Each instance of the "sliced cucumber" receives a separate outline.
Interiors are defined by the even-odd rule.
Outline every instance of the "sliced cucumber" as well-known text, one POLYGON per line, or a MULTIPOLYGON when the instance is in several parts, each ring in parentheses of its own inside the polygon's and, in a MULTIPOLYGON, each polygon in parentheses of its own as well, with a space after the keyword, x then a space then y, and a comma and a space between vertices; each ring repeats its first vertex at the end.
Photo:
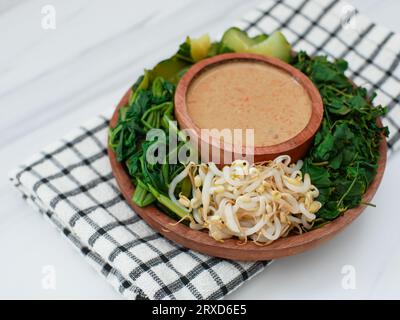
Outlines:
POLYGON ((289 62, 291 57, 291 47, 282 33, 278 31, 273 32, 267 39, 251 47, 248 52, 269 56, 272 56, 280 59, 284 61, 289 62))
POLYGON ((227 30, 224 34, 221 41, 222 45, 231 49, 236 52, 247 52, 250 46, 253 44, 251 39, 247 36, 247 33, 243 31, 236 27, 232 27, 227 30))
POLYGON ((190 39, 190 47, 191 55, 194 61, 196 62, 207 57, 211 44, 210 38, 208 34, 206 34, 196 39, 190 39))
POLYGON ((250 37, 252 44, 253 45, 257 44, 259 43, 267 39, 268 39, 268 35, 264 34, 260 34, 260 35, 255 36, 251 38, 250 37))
POLYGON ((275 32, 269 36, 262 34, 252 38, 248 37, 247 33, 235 27, 234 27, 227 30, 224 34, 221 41, 223 47, 227 47, 231 49, 235 52, 254 53, 262 55, 271 56, 278 58, 289 63, 291 55, 291 47, 282 33, 278 31, 275 32))

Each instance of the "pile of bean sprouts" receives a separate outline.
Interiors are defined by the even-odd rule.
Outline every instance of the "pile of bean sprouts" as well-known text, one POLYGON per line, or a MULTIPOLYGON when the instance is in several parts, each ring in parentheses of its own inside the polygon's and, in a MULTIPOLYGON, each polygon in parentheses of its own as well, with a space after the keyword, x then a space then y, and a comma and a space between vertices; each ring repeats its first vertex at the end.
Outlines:
POLYGON ((172 180, 169 189, 169 196, 174 203, 189 212, 186 217, 190 222, 190 227, 197 230, 208 229, 210 236, 219 241, 235 237, 246 242, 248 238, 259 244, 268 244, 291 233, 296 233, 300 234, 307 231, 311 228, 316 217, 315 213, 321 208, 321 203, 314 200, 319 194, 318 188, 311 184, 310 177, 307 173, 303 176, 300 170, 303 164, 300 159, 296 164, 291 164, 291 157, 283 154, 272 161, 250 165, 246 160, 236 160, 230 165, 225 165, 221 171, 214 163, 200 164, 189 163, 181 173, 172 180), (181 194, 176 198, 175 193, 175 187, 186 177, 190 178, 192 189, 192 194, 189 198, 181 194))

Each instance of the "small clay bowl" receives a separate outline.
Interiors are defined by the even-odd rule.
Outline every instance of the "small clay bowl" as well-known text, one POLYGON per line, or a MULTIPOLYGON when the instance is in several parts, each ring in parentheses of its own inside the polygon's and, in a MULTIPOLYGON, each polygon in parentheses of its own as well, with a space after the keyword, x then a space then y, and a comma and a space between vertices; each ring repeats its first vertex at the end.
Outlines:
POLYGON ((297 69, 286 63, 276 58, 263 56, 254 54, 238 53, 227 53, 203 60, 193 65, 180 80, 175 92, 175 115, 181 129, 191 129, 191 133, 198 142, 198 148, 206 146, 210 152, 209 159, 211 159, 211 152, 220 152, 220 158, 222 161, 217 165, 221 166, 225 164, 224 159, 224 154, 230 154, 230 159, 238 159, 245 154, 254 153, 254 161, 257 162, 272 160, 282 154, 291 155, 292 161, 296 161, 304 156, 308 149, 314 136, 319 128, 323 117, 323 103, 319 92, 312 82, 307 76, 297 69), (188 113, 187 102, 186 98, 188 90, 193 80, 204 71, 217 65, 224 63, 229 63, 233 61, 251 61, 268 64, 286 72, 301 84, 310 97, 312 111, 310 119, 305 128, 292 138, 281 143, 269 146, 254 146, 251 149, 243 145, 240 155, 231 143, 222 143, 214 138, 205 139, 201 136, 200 131, 188 113))

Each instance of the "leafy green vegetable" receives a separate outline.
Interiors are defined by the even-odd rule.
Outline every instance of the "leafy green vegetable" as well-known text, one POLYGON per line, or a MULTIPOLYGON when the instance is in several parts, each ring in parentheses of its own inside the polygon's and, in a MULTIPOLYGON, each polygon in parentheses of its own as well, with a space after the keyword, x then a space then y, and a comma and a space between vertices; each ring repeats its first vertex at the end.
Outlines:
MULTIPOLYGON (((167 213, 180 218, 187 215, 186 211, 172 202, 168 196, 168 187, 173 178, 185 168, 182 163, 172 164, 168 160, 178 153, 184 143, 179 143, 175 149, 169 151, 164 162, 152 164, 145 160, 147 152, 167 145, 167 141, 155 139, 146 141, 146 133, 152 129, 162 129, 168 138, 169 129, 186 141, 174 123, 173 102, 175 87, 181 77, 195 61, 227 52, 255 52, 274 55, 286 61, 290 59, 290 46, 281 33, 276 32, 270 36, 261 35, 251 38, 242 30, 230 27, 225 33, 221 41, 211 43, 206 35, 196 40, 188 37, 173 56, 159 63, 151 70, 146 70, 133 86, 127 105, 120 109, 118 121, 115 127, 110 130, 109 144, 116 154, 117 160, 124 163, 136 187, 133 202, 143 207, 153 203, 167 213)), ((305 159, 302 171, 310 174, 313 183, 320 191, 319 200, 323 205, 317 214, 318 226, 336 218, 344 211, 360 204, 364 194, 376 173, 379 154, 378 147, 383 135, 388 135, 388 128, 379 128, 375 120, 386 113, 386 108, 373 106, 374 94, 368 96, 366 89, 355 86, 346 76, 347 62, 343 60, 330 61, 324 56, 309 57, 305 52, 299 52, 292 60, 292 65, 304 73, 314 82, 322 97, 324 105, 324 115, 322 124, 305 159)), ((178 185, 177 192, 187 196, 190 192, 190 182, 186 179, 178 185)))
MULTIPOLYGON (((184 168, 183 164, 170 164, 167 160, 161 164, 157 162, 153 164, 146 160, 147 153, 150 149, 154 150, 158 147, 167 147, 167 141, 156 139, 146 140, 146 133, 152 129, 162 129, 167 137, 173 118, 173 96, 176 86, 160 77, 156 77, 153 81, 149 77, 149 73, 144 73, 133 86, 128 104, 120 109, 119 116, 116 126, 110 130, 110 145, 115 152, 119 162, 124 162, 129 173, 136 187, 132 200, 138 205, 142 207, 149 205, 157 200, 172 213, 179 216, 183 213, 182 209, 173 204, 168 197, 168 186, 171 180, 184 168)), ((178 151, 174 148, 166 157, 178 151)), ((183 185, 183 192, 187 193, 187 186, 183 185)), ((178 150, 183 144, 178 144, 178 150)), ((176 132, 178 128, 172 128, 176 132)))
POLYGON ((321 223, 327 220, 335 219, 340 213, 361 203, 362 196, 375 176, 379 157, 379 144, 383 134, 388 135, 387 128, 380 128, 376 123, 376 118, 386 113, 386 108, 379 106, 374 107, 372 103, 374 95, 368 97, 367 92, 364 88, 356 87, 345 75, 347 64, 343 59, 331 62, 324 56, 309 57, 305 52, 299 52, 292 62, 294 66, 310 77, 318 89, 322 97, 325 109, 323 123, 315 138, 312 146, 304 160, 303 172, 308 172, 314 185, 320 190, 319 200, 323 205, 317 214, 321 223))
POLYGON ((160 77, 166 80, 171 83, 176 84, 179 80, 181 75, 181 71, 188 67, 190 64, 186 61, 180 59, 174 56, 168 59, 162 61, 155 66, 151 71, 151 77, 154 78, 160 77))
POLYGON ((191 64, 194 63, 194 60, 192 56, 191 55, 191 41, 190 37, 186 37, 186 39, 179 47, 178 51, 175 56, 179 59, 187 62, 191 64))

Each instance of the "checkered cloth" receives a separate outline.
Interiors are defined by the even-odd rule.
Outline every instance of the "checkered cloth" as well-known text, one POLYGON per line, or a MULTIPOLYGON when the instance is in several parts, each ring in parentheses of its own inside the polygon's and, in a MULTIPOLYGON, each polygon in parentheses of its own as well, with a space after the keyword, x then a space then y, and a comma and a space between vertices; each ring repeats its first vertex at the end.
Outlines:
MULTIPOLYGON (((108 115, 97 117, 74 131, 62 140, 50 146, 29 160, 10 175, 11 179, 26 200, 52 222, 74 245, 94 268, 108 280, 124 297, 132 299, 215 299, 223 297, 263 269, 269 262, 248 263, 223 260, 197 253, 170 242, 155 232, 131 210, 124 200, 113 177, 106 151, 108 115)), ((288 0, 274 1, 268 0, 245 16, 237 25, 252 34, 260 32, 270 33, 275 29, 281 29, 297 51, 303 49, 312 54, 325 53, 332 57, 343 57, 350 62, 350 75, 358 84, 367 85, 378 92, 378 102, 389 105, 390 113, 384 120, 391 130, 389 145, 392 152, 399 148, 400 107, 399 103, 400 87, 398 82, 400 77, 399 66, 400 36, 374 24, 359 14, 350 20, 342 2, 315 0, 288 0)))

